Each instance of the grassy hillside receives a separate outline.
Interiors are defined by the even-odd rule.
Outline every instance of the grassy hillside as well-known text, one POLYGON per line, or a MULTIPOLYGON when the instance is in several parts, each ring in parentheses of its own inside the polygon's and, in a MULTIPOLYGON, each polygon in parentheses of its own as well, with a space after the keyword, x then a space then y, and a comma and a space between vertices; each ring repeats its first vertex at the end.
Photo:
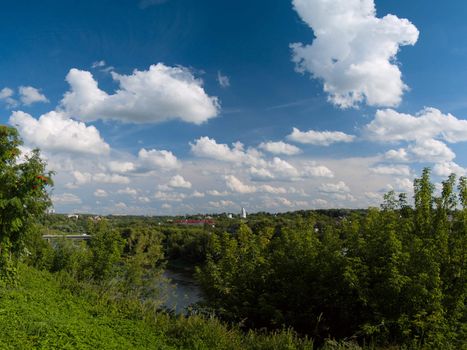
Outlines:
POLYGON ((58 281, 54 280, 54 276, 46 272, 42 272, 22 266, 18 286, 14 288, 5 288, 1 289, 0 310, 0 341, 2 348, 20 349, 33 348, 81 349, 96 348, 104 349, 131 348, 139 349, 156 348, 166 349, 171 347, 163 345, 163 339, 146 322, 121 317, 114 311, 104 310, 102 305, 92 303, 92 301, 73 294, 68 290, 60 288, 58 281))
POLYGON ((73 291, 63 287, 56 275, 20 265, 19 281, 16 287, 0 287, 0 349, 187 349, 312 349, 312 343, 305 340, 299 340, 290 332, 265 335, 254 333, 244 334, 237 330, 229 329, 214 319, 207 320, 196 316, 185 318, 175 318, 162 313, 152 313, 152 317, 146 317, 130 308, 90 290, 81 289, 78 285, 73 291))

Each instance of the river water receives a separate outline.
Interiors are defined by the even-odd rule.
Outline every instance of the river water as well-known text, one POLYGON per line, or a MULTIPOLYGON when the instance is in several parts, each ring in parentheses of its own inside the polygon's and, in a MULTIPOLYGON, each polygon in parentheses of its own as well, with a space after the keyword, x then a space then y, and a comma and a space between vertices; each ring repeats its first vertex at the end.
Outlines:
POLYGON ((189 311, 189 306, 203 300, 201 290, 192 275, 188 272, 181 270, 166 269, 163 275, 167 280, 165 287, 167 296, 164 304, 165 308, 172 311, 176 314, 185 314, 189 311))

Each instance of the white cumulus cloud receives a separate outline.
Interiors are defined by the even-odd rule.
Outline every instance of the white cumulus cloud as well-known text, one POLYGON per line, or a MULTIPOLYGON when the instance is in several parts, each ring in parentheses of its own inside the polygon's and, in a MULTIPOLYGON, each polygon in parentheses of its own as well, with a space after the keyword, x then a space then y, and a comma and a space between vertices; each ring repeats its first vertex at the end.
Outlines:
POLYGON ((267 169, 263 168, 251 167, 249 171, 251 176, 253 180, 258 181, 265 181, 274 179, 275 177, 271 171, 267 169))
POLYGON ((389 151, 385 153, 384 158, 389 160, 403 162, 409 161, 414 162, 430 162, 436 164, 436 168, 435 175, 447 173, 449 168, 455 168, 453 161, 456 156, 446 143, 455 143, 467 141, 467 120, 459 119, 450 114, 444 114, 440 110, 433 108, 426 108, 414 115, 401 113, 391 109, 378 110, 373 120, 364 127, 364 134, 368 140, 373 141, 399 143, 403 142, 408 143, 407 147, 389 151))
POLYGON ((389 14, 381 18, 376 17, 376 11, 374 0, 293 0, 294 8, 303 21, 312 29, 315 36, 312 44, 308 45, 297 43, 291 45, 293 52, 293 59, 299 72, 308 72, 315 78, 322 80, 324 90, 333 104, 343 108, 352 107, 362 102, 375 106, 397 106, 400 102, 404 91, 408 89, 407 85, 402 81, 402 74, 395 60, 400 47, 406 45, 414 45, 418 38, 419 33, 416 27, 406 19, 401 19, 393 15, 389 14))
POLYGON ((324 183, 320 185, 319 189, 321 192, 330 193, 345 193, 350 192, 350 188, 342 181, 340 181, 336 183, 324 183))
POLYGON ((135 196, 139 193, 138 192, 136 189, 128 187, 127 187, 123 189, 120 189, 116 192, 119 194, 123 194, 131 196, 135 196))
POLYGON ((40 90, 31 86, 20 86, 19 89, 20 98, 21 102, 25 105, 30 105, 34 103, 41 102, 50 102, 44 94, 42 94, 40 90))
POLYGON ((110 150, 110 146, 102 139, 98 130, 93 126, 87 126, 83 123, 66 118, 62 113, 53 111, 43 115, 37 120, 30 115, 21 111, 14 111, 9 119, 9 123, 13 125, 18 129, 26 144, 38 147, 44 150, 54 152, 69 152, 87 154, 108 154, 110 150))
POLYGON ((225 176, 226 184, 228 188, 234 192, 244 194, 259 192, 271 194, 285 194, 288 192, 286 188, 280 187, 275 187, 267 184, 259 186, 248 185, 243 183, 243 182, 233 175, 225 176))
POLYGON ((17 106, 18 102, 13 98, 14 92, 11 88, 7 87, 6 87, 0 90, 0 100, 4 100, 7 106, 7 107, 11 108, 17 106))
POLYGON ((96 189, 94 193, 94 196, 97 197, 101 197, 101 198, 109 196, 108 195, 108 194, 105 190, 101 189, 96 189))
POLYGON ((342 142, 346 143, 353 142, 356 137, 342 132, 336 131, 319 131, 311 130, 303 132, 296 128, 294 128, 291 134, 286 137, 292 141, 305 144, 309 144, 323 146, 328 146, 334 143, 342 142))
POLYGON ((264 164, 265 162, 261 158, 261 153, 254 149, 244 150, 243 144, 239 142, 234 143, 231 148, 226 144, 219 144, 215 140, 208 137, 201 137, 193 143, 190 143, 192 153, 198 157, 202 157, 240 164, 242 163, 254 165, 259 164, 264 164))
POLYGON ((282 141, 274 142, 270 141, 268 142, 264 142, 259 145, 259 148, 263 149, 263 150, 273 154, 295 155, 301 153, 301 150, 297 147, 293 145, 286 143, 282 141))
POLYGON ((396 150, 392 149, 388 151, 384 154, 384 158, 388 160, 399 162, 405 162, 409 160, 408 154, 406 150, 404 148, 400 148, 396 150))
POLYGON ((445 177, 446 177, 453 173, 457 174, 459 176, 465 176, 467 173, 467 169, 462 167, 456 163, 454 162, 440 162, 442 163, 437 163, 433 168, 433 173, 438 176, 445 177))
POLYGON ((413 156, 417 161, 435 162, 447 162, 452 161, 455 157, 455 153, 444 143, 440 141, 432 139, 428 139, 426 140, 420 140, 413 144, 408 147, 408 149, 413 156))
POLYGON ((145 71, 134 70, 132 74, 126 75, 111 72, 112 79, 120 86, 114 94, 109 94, 99 88, 97 82, 91 73, 73 68, 69 72, 66 79, 72 89, 64 95, 61 106, 69 116, 86 121, 92 121, 100 119, 107 120, 109 119, 132 123, 156 123, 176 119, 195 124, 200 124, 217 115, 220 108, 218 98, 208 96, 203 88, 201 80, 194 77, 192 73, 188 68, 180 67, 170 67, 160 63, 151 66, 145 71))
POLYGON ((440 139, 451 143, 467 141, 467 120, 459 119, 450 114, 443 114, 440 110, 433 108, 426 108, 415 115, 400 113, 392 109, 378 110, 373 121, 366 125, 365 130, 367 136, 370 140, 377 141, 391 142, 406 141, 413 141, 431 139, 440 139))
POLYGON ((133 162, 125 161, 109 161, 108 164, 108 168, 111 172, 122 173, 127 173, 136 170, 136 166, 133 162))
POLYGON ((275 177, 284 178, 286 178, 293 179, 301 176, 300 171, 294 166, 288 162, 278 157, 274 157, 272 161, 268 163, 269 169, 271 171, 272 171, 275 177))
POLYGON ((305 177, 318 177, 333 178, 334 174, 330 169, 325 166, 321 165, 313 165, 311 166, 305 166, 302 172, 302 176, 305 177))
POLYGON ((138 159, 142 168, 147 168, 151 169, 155 167, 161 169, 170 170, 177 169, 181 167, 181 165, 177 158, 172 152, 165 150, 154 150, 156 149, 147 150, 143 148, 139 151, 138 155, 138 159))
POLYGON ((243 182, 233 175, 227 175, 226 177, 225 175, 226 184, 229 189, 234 192, 245 194, 248 193, 253 193, 257 191, 256 187, 244 184, 243 182))
POLYGON ((170 180, 168 184, 170 187, 177 188, 186 188, 188 189, 192 187, 192 184, 188 181, 183 178, 183 176, 179 175, 174 175, 170 180))
POLYGON ((208 190, 206 193, 211 196, 228 196, 230 193, 226 191, 221 191, 223 192, 216 190, 208 190))

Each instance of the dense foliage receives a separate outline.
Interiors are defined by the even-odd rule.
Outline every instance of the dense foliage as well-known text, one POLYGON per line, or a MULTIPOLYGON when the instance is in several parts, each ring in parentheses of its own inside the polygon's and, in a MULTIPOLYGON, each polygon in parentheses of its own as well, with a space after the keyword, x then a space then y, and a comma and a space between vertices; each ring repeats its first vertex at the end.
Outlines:
POLYGON ((210 306, 224 319, 242 323, 249 328, 278 328, 289 326, 316 339, 352 337, 381 344, 402 344, 440 348, 458 349, 466 343, 467 321, 465 302, 467 294, 467 179, 461 178, 456 192, 454 174, 443 182, 440 197, 433 196, 434 186, 430 181, 429 170, 425 169, 422 176, 414 182, 414 208, 409 206, 403 194, 398 197, 392 192, 387 194, 381 209, 370 209, 366 215, 354 214, 340 219, 333 225, 318 224, 318 216, 311 215, 290 225, 260 226, 255 231, 243 223, 234 234, 227 233, 211 236, 206 266, 198 274, 210 306))
POLYGON ((50 173, 46 173, 45 163, 40 157, 39 150, 34 150, 22 159, 20 149, 21 141, 15 128, 0 125, 0 276, 3 281, 11 281, 15 278, 16 266, 16 260, 27 253, 25 244, 28 235, 33 233, 34 224, 39 216, 43 215, 50 204, 47 187, 52 184, 50 173))

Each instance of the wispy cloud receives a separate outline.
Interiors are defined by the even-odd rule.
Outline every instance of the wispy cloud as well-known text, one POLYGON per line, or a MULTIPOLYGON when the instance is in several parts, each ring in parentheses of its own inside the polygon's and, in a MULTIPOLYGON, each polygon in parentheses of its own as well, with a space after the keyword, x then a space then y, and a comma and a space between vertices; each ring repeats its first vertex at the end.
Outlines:
POLYGON ((224 88, 230 87, 230 80, 228 76, 224 75, 219 71, 218 70, 217 76, 217 80, 220 86, 224 88))

